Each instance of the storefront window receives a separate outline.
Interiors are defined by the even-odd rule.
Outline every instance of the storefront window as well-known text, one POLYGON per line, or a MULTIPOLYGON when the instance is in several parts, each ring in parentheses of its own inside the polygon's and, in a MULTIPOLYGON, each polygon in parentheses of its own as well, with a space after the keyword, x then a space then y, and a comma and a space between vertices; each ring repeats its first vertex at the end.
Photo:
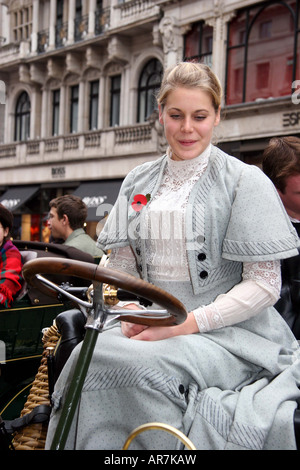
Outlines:
POLYGON ((275 98, 292 94, 292 82, 300 78, 299 43, 299 26, 296 14, 297 8, 300 8, 300 0, 289 0, 285 2, 269 2, 261 6, 247 8, 239 12, 229 25, 228 34, 226 97, 226 104, 230 105, 245 102, 250 102, 261 99, 275 98))

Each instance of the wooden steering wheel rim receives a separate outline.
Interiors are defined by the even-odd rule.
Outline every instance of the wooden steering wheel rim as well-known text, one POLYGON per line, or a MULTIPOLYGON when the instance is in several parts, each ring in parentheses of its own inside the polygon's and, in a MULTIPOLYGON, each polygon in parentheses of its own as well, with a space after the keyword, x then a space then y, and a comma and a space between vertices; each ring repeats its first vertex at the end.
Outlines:
POLYGON ((185 321, 187 314, 185 307, 179 300, 167 292, 152 284, 123 272, 114 270, 91 263, 74 260, 55 258, 50 258, 44 257, 31 260, 24 264, 22 272, 25 280, 28 284, 39 289, 49 295, 56 296, 55 292, 44 284, 38 279, 37 274, 65 275, 78 277, 98 282, 103 282, 121 288, 138 296, 155 303, 169 312, 168 317, 154 319, 152 318, 147 318, 147 310, 144 315, 141 309, 139 317, 126 314, 122 315, 122 320, 148 325, 157 326, 170 326, 179 324, 185 321))

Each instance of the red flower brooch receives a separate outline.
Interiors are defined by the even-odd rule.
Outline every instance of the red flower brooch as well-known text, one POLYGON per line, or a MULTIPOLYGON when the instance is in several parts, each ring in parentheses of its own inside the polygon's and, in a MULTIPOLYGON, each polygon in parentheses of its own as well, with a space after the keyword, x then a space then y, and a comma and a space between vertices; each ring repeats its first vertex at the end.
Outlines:
POLYGON ((148 193, 146 196, 142 194, 138 194, 134 196, 134 198, 132 204, 131 204, 133 209, 137 212, 139 212, 149 201, 151 196, 148 193))

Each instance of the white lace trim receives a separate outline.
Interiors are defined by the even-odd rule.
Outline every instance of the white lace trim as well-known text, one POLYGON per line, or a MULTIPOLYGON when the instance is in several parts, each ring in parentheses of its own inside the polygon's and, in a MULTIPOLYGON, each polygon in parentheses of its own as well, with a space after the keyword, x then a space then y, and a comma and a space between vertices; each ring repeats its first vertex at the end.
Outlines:
POLYGON ((263 286, 267 288, 274 297, 278 297, 280 293, 281 287, 281 268, 279 259, 274 261, 257 262, 249 263, 244 263, 243 268, 243 280, 251 279, 260 282, 263 286))
POLYGON ((200 333, 203 333, 212 330, 221 328, 225 326, 225 324, 221 314, 217 308, 217 307, 212 304, 204 308, 199 308, 194 312, 194 316, 200 333))
POLYGON ((111 269, 120 270, 137 277, 138 273, 136 265, 136 260, 134 254, 129 246, 125 246, 111 251, 109 258, 109 262, 108 264, 111 269))
POLYGON ((171 159, 170 150, 168 152, 168 160, 162 182, 157 192, 147 205, 143 210, 143 221, 148 230, 148 236, 146 242, 146 261, 150 278, 164 280, 168 280, 171 278, 178 281, 187 281, 190 279, 186 254, 185 242, 185 213, 190 192, 196 182, 206 170, 212 146, 208 146, 206 150, 199 156, 193 160, 185 161, 176 161, 171 159))

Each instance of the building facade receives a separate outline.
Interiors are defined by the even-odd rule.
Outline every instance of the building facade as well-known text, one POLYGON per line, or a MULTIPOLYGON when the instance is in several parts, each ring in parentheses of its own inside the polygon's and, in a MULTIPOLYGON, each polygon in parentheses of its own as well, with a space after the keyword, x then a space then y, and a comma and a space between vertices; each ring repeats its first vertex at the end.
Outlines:
POLYGON ((300 0, 272 1, 230 0, 54 0, 3 0, 0 7, 0 160, 0 200, 13 210, 15 217, 15 237, 36 240, 48 240, 46 221, 50 200, 57 195, 68 193, 80 194, 89 207, 88 232, 95 237, 98 221, 114 202, 124 176, 138 164, 158 158, 167 148, 158 118, 155 97, 164 68, 182 60, 203 61, 212 67, 221 80, 224 90, 222 121, 214 138, 221 148, 249 164, 259 164, 263 150, 272 136, 287 135, 300 135, 300 0))

